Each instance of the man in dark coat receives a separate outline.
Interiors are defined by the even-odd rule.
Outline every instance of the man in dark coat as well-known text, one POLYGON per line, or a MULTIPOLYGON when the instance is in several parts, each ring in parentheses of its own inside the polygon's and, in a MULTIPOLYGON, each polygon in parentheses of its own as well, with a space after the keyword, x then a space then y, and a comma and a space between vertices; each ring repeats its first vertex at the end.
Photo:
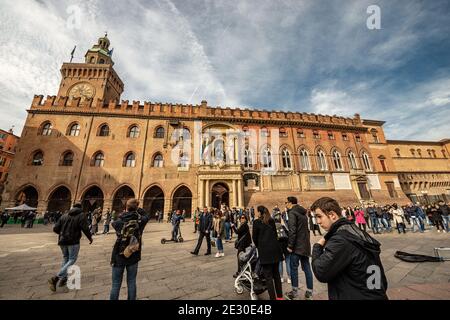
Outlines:
POLYGON ((292 291, 286 294, 287 299, 292 300, 298 297, 298 268, 300 263, 305 274, 307 289, 305 293, 305 299, 312 299, 313 283, 313 278, 309 258, 311 254, 310 235, 308 224, 307 212, 306 209, 299 205, 296 197, 288 197, 287 200, 286 205, 288 209, 288 246, 287 250, 291 253, 290 262, 291 260, 291 271, 292 291))
POLYGON ((60 247, 63 254, 63 262, 60 270, 57 275, 49 279, 48 281, 51 291, 56 291, 56 285, 59 279, 60 281, 59 286, 64 286, 67 282, 67 272, 69 267, 75 264, 80 248, 81 231, 82 231, 89 240, 91 245, 93 240, 90 232, 85 214, 82 212, 80 203, 76 203, 70 211, 59 219, 52 230, 59 235, 58 240, 58 244, 60 247))
POLYGON ((328 294, 330 300, 384 300, 388 299, 386 292, 388 284, 380 258, 380 243, 366 232, 361 230, 353 223, 340 217, 340 207, 337 201, 328 197, 323 197, 314 202, 311 209, 315 212, 318 223, 328 232, 318 243, 314 244, 312 256, 312 266, 315 276, 320 282, 328 283, 328 294))
POLYGON ((8 215, 7 211, 4 211, 1 216, 1 225, 0 227, 3 228, 3 227, 7 222, 9 218, 9 213, 8 215))
POLYGON ((138 207, 140 202, 136 199, 129 199, 126 204, 126 211, 121 214, 116 221, 111 223, 116 232, 117 238, 111 255, 112 277, 112 286, 110 294, 110 300, 118 300, 122 283, 124 271, 127 270, 127 278, 128 300, 136 300, 137 292, 136 280, 138 268, 138 263, 141 259, 142 241, 142 235, 149 218, 148 214, 142 209, 138 207))
POLYGON ((211 253, 211 241, 210 232, 213 226, 213 217, 212 213, 210 213, 206 207, 205 207, 200 215, 198 228, 199 234, 198 242, 195 249, 190 253, 197 256, 198 254, 202 244, 203 238, 206 237, 207 245, 207 251, 204 255, 210 255, 211 253))

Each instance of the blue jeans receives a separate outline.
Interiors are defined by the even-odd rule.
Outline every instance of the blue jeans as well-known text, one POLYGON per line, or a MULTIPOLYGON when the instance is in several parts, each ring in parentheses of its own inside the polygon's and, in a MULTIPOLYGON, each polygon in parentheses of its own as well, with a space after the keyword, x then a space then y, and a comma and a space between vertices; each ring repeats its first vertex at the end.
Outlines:
POLYGON ((57 275, 58 278, 62 279, 66 279, 67 277, 67 271, 70 266, 74 265, 77 259, 80 248, 80 244, 77 244, 73 245, 60 245, 61 250, 63 255, 63 262, 61 266, 61 268, 57 275))
POLYGON ((230 222, 225 222, 224 227, 225 225, 226 240, 230 240, 231 238, 230 233, 231 229, 231 225, 230 222))
POLYGON ((300 262, 301 264, 302 270, 304 271, 306 280, 307 289, 313 290, 313 277, 309 260, 309 257, 305 256, 303 256, 293 253, 292 252, 290 256, 291 269, 290 271, 291 275, 292 287, 294 288, 298 288, 298 269, 300 262))
POLYGON ((384 227, 385 230, 390 232, 391 230, 391 228, 388 223, 386 219, 384 218, 378 218, 378 223, 380 227, 381 230, 381 227, 384 227))
POLYGON ((442 216, 443 223, 444 227, 447 232, 449 231, 449 216, 442 216))
MULTIPOLYGON (((288 277, 291 278, 291 254, 287 254, 285 258, 286 270, 288 277)), ((283 277, 283 261, 280 261, 279 264, 279 272, 281 277, 283 277)))
POLYGON ((124 271, 126 267, 127 273, 127 282, 128 296, 128 300, 136 300, 136 280, 138 268, 138 262, 132 265, 122 266, 112 266, 112 286, 110 294, 110 300, 118 300, 119 298, 120 290, 122 282, 124 271))
POLYGON ((216 245, 219 252, 223 252, 223 243, 221 238, 217 238, 216 241, 216 245))
POLYGON ((411 216, 412 231, 415 232, 415 227, 417 224, 417 229, 421 232, 423 232, 422 226, 420 220, 420 218, 415 216, 413 216, 412 218, 411 216))
POLYGON ((179 226, 178 225, 174 225, 172 231, 172 240, 176 240, 178 237, 178 230, 179 226))
POLYGON ((370 218, 372 229, 374 233, 378 233, 380 232, 380 228, 378 224, 378 220, 376 216, 370 215, 370 218))

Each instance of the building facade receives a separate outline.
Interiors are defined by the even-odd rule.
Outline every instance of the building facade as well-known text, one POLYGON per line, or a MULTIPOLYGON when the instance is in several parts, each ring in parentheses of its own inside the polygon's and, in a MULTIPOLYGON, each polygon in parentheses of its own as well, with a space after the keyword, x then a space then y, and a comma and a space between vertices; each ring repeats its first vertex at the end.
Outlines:
POLYGON ((450 140, 446 139, 438 142, 412 141, 388 140, 389 147, 396 170, 399 177, 400 184, 404 193, 413 201, 427 204, 436 202, 442 200, 446 202, 450 202, 450 140))
POLYGON ((15 155, 16 149, 16 145, 20 139, 14 134, 12 129, 7 131, 0 129, 0 205, 2 201, 2 196, 4 189, 6 180, 7 180, 12 163, 15 155))
POLYGON ((99 207, 122 210, 127 199, 133 197, 140 199, 145 209, 152 213, 158 210, 184 209, 189 214, 197 207, 226 205, 243 208, 262 204, 271 207, 284 204, 287 196, 296 195, 304 205, 309 205, 320 196, 333 196, 346 206, 367 202, 390 203, 403 203, 409 201, 402 190, 395 167, 389 144, 384 137, 383 122, 363 119, 357 114, 352 118, 301 113, 233 108, 210 107, 205 100, 197 105, 191 105, 132 101, 119 101, 125 86, 113 68, 113 62, 109 54, 109 41, 105 35, 86 54, 84 63, 64 63, 61 69, 62 80, 57 96, 34 96, 5 191, 5 205, 15 205, 22 201, 43 211, 67 210, 74 201, 81 201, 86 211, 99 207))

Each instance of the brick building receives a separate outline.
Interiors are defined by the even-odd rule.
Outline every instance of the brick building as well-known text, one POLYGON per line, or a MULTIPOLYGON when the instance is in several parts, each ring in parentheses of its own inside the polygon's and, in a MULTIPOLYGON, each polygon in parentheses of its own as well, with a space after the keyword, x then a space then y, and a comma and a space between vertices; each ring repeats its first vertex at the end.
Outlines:
POLYGON ((16 152, 16 145, 20 139, 14 134, 12 129, 7 131, 0 129, 0 205, 2 201, 2 196, 4 189, 5 183, 9 174, 9 171, 16 152))
POLYGON ((343 204, 355 204, 367 201, 402 203, 408 201, 399 182, 389 145, 384 136, 381 121, 364 120, 357 114, 352 118, 302 113, 233 108, 211 107, 204 101, 197 105, 186 105, 154 102, 120 101, 124 84, 113 68, 114 64, 109 53, 109 39, 105 36, 85 54, 85 63, 63 63, 61 70, 62 79, 57 96, 35 96, 31 105, 5 193, 6 205, 18 204, 20 194, 25 194, 25 202, 42 210, 65 210, 75 201, 81 201, 86 211, 99 206, 121 211, 127 198, 138 197, 146 209, 153 213, 157 210, 187 209, 188 214, 197 207, 214 206, 224 203, 232 207, 247 207, 263 204, 269 207, 283 205, 287 196, 296 195, 306 206, 320 196, 328 195, 337 198, 343 204))

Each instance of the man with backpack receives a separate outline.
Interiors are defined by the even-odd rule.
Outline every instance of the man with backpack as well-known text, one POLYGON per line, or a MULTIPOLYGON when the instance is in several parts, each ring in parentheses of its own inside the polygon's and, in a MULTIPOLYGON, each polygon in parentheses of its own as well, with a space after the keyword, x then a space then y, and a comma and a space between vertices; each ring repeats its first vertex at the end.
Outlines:
POLYGON ((89 228, 86 216, 82 211, 81 207, 81 203, 76 203, 70 211, 59 219, 52 230, 59 235, 58 240, 58 244, 60 247, 63 254, 63 262, 60 270, 57 275, 49 279, 48 281, 51 291, 56 292, 56 284, 60 281, 59 286, 62 287, 67 284, 67 272, 69 267, 75 264, 80 248, 81 231, 83 232, 90 242, 91 245, 93 241, 89 228))
POLYGON ((327 231, 326 235, 313 246, 312 261, 312 267, 317 280, 328 285, 328 295, 330 300, 386 300, 387 282, 380 256, 380 243, 366 232, 361 230, 352 222, 342 217, 340 213, 340 207, 337 201, 328 197, 324 197, 315 201, 310 209, 316 213, 317 220, 320 226, 327 231))
POLYGON ((126 211, 121 214, 116 221, 111 223, 116 232, 117 239, 114 245, 111 258, 112 274, 112 286, 110 294, 110 300, 118 300, 124 272, 126 268, 127 275, 128 300, 136 300, 136 280, 138 267, 138 263, 141 259, 142 243, 142 235, 149 218, 143 209, 138 208, 140 202, 136 199, 128 199, 126 206, 126 211))
POLYGON ((296 197, 288 197, 287 199, 286 206, 288 210, 288 245, 287 250, 290 254, 291 279, 292 283, 292 291, 286 294, 286 299, 293 300, 298 297, 298 268, 300 264, 305 275, 307 289, 305 293, 305 300, 312 300, 313 286, 313 277, 309 258, 311 254, 310 235, 308 224, 307 212, 305 208, 299 205, 296 197))

